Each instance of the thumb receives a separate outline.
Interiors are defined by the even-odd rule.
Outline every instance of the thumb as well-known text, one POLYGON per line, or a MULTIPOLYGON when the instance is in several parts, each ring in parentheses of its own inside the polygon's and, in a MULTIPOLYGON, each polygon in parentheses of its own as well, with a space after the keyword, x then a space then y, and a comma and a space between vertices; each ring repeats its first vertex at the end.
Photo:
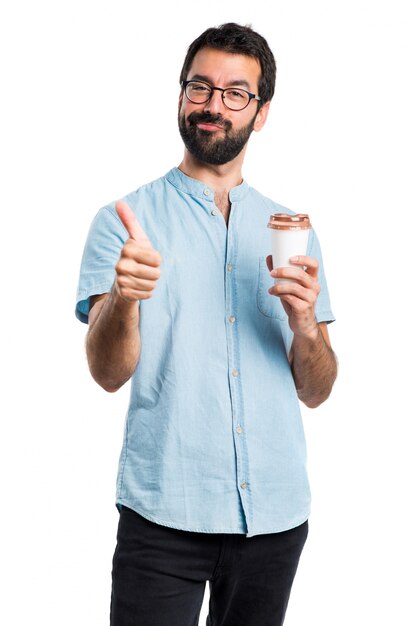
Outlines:
POLYGON ((119 217, 131 238, 144 247, 152 248, 151 242, 139 223, 134 213, 128 204, 124 201, 120 200, 115 204, 116 211, 119 217))

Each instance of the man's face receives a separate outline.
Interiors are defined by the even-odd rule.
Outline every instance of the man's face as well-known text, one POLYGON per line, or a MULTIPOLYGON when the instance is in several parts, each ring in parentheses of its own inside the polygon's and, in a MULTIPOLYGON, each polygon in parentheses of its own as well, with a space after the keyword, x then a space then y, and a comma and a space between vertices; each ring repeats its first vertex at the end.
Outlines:
MULTIPOLYGON (((180 97, 178 119, 180 133, 188 151, 200 162, 216 165, 221 165, 234 159, 244 148, 253 130, 260 130, 264 123, 267 113, 268 105, 264 105, 257 113, 257 103, 253 98, 246 108, 240 111, 232 111, 223 104, 221 91, 215 90, 210 100, 202 104, 195 104, 189 101, 183 91, 180 97)), ((261 70, 258 61, 245 55, 233 54, 210 48, 203 48, 195 56, 186 80, 201 80, 212 86, 224 88, 231 87, 239 87, 258 95, 258 82, 261 70)))

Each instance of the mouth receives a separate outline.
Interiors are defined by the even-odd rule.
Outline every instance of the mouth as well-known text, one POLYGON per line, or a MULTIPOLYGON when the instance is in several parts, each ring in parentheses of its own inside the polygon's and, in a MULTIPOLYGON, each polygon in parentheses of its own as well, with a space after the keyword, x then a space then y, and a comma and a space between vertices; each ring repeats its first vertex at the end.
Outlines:
POLYGON ((192 128, 193 126, 201 131, 209 134, 214 133, 221 131, 228 132, 228 131, 232 125, 229 120, 224 120, 221 116, 217 115, 213 115, 209 113, 197 112, 193 112, 188 116, 187 121, 192 128))
POLYGON ((201 122, 196 124, 197 128, 204 131, 211 132, 215 132, 220 130, 224 130, 224 127, 216 124, 205 122, 201 122))

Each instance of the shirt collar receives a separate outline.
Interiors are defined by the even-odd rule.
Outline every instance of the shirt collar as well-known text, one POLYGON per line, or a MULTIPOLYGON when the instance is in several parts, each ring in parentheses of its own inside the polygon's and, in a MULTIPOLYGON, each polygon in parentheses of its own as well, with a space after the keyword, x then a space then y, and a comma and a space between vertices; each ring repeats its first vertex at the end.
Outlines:
MULTIPOLYGON (((212 201, 214 200, 214 191, 209 186, 198 180, 190 177, 183 173, 179 168, 175 167, 168 172, 165 177, 171 184, 183 192, 201 199, 212 201)), ((229 195, 231 202, 235 202, 244 198, 248 191, 249 187, 247 183, 244 180, 241 184, 231 189, 229 195)))

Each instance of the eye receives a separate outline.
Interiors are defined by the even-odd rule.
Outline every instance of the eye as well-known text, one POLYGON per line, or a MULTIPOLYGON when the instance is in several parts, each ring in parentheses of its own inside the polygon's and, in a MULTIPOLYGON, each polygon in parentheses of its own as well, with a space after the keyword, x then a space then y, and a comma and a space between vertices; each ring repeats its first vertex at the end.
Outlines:
POLYGON ((237 89, 228 89, 225 93, 225 94, 228 98, 238 102, 247 98, 247 94, 243 90, 237 89))
POLYGON ((202 83, 196 83, 192 82, 194 83, 189 83, 188 87, 191 92, 196 94, 199 93, 208 93, 210 92, 210 88, 206 85, 202 83))

